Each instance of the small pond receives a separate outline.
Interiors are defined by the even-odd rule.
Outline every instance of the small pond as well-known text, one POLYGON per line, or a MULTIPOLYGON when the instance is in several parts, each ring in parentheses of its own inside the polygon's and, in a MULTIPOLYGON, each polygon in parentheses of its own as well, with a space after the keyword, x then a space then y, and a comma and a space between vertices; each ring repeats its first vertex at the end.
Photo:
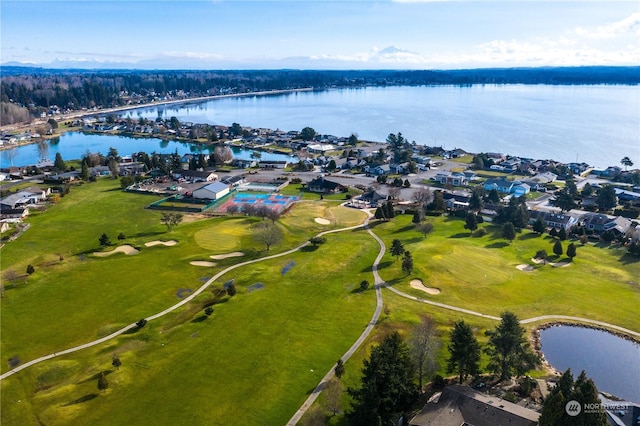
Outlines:
POLYGON ((574 326, 562 325, 541 330, 540 337, 542 351, 546 359, 556 370, 563 372, 570 367, 575 379, 584 369, 588 377, 592 378, 600 391, 607 392, 629 401, 640 403, 640 345, 607 332, 600 330, 574 326))

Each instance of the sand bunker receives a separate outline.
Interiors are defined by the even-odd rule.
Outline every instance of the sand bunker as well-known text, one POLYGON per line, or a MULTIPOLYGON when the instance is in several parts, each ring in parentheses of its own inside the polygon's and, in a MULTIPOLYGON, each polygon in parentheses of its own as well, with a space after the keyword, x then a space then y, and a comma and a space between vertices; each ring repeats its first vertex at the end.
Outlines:
POLYGON ((209 257, 215 260, 220 260, 233 257, 239 257, 244 256, 244 253, 242 252, 234 252, 230 253, 217 255, 212 255, 209 257))
POLYGON ((520 264, 515 267, 518 269, 525 272, 530 272, 534 271, 534 267, 532 265, 524 264, 520 264))
POLYGON ((216 263, 208 261, 191 261, 190 264, 196 266, 208 267, 212 267, 216 265, 216 263))
POLYGON ((139 253, 139 250, 138 250, 133 247, 129 245, 123 245, 118 247, 113 250, 106 252, 94 252, 93 254, 96 256, 101 257, 105 257, 111 255, 115 253, 122 252, 126 254, 127 255, 134 255, 139 253))
POLYGON ((416 279, 410 281, 410 285, 412 288, 420 290, 432 295, 436 295, 441 293, 440 289, 430 287, 426 287, 423 283, 422 280, 416 279))
POLYGON ((154 240, 156 241, 153 241, 145 243, 145 246, 148 247, 156 246, 157 245, 172 246, 177 244, 177 241, 173 240, 167 241, 154 240))
POLYGON ((315 218, 315 222, 319 224, 325 225, 329 225, 331 222, 329 220, 322 218, 315 218))
POLYGON ((570 265, 570 263, 566 262, 559 262, 555 263, 551 263, 552 267, 559 268, 566 267, 570 265))

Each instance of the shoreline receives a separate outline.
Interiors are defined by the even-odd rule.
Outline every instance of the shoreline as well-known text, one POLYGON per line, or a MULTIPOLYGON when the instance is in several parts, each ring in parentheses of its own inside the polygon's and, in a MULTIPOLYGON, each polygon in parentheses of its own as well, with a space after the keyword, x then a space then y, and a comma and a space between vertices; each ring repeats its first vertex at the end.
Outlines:
MULTIPOLYGON (((147 108, 164 105, 169 105, 193 102, 202 102, 210 100, 239 97, 275 95, 318 90, 312 87, 307 88, 291 89, 280 89, 268 91, 253 92, 230 94, 202 96, 193 98, 177 99, 152 102, 134 105, 126 105, 117 107, 87 111, 83 110, 42 118, 36 118, 30 123, 16 123, 0 126, 0 131, 12 131, 41 125, 46 123, 49 118, 54 118, 57 122, 89 116, 108 114, 124 111, 147 108)), ((46 140, 52 138, 40 138, 46 140)))

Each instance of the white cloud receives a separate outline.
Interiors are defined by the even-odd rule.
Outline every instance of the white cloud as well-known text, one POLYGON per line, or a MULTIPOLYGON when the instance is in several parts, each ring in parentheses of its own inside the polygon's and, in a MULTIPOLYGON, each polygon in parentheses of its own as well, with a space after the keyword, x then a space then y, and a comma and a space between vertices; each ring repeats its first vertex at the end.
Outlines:
POLYGON ((166 51, 168 52, 163 52, 161 56, 165 57, 176 58, 192 59, 211 60, 219 60, 224 58, 222 55, 202 52, 174 51, 166 51))
POLYGON ((631 34, 635 34, 636 36, 640 36, 640 13, 634 13, 624 19, 615 22, 593 28, 584 28, 580 27, 576 28, 575 32, 577 35, 591 39, 608 39, 631 34))

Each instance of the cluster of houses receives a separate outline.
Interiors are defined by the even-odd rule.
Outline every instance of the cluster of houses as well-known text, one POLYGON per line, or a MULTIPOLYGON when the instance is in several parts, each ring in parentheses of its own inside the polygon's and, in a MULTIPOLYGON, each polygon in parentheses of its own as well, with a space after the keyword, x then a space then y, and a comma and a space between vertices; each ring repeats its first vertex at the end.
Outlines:
POLYGON ((51 188, 42 188, 35 186, 31 186, 9 195, 0 199, 0 214, 2 223, 18 223, 23 221, 29 214, 29 208, 46 201, 51 192, 51 188))

